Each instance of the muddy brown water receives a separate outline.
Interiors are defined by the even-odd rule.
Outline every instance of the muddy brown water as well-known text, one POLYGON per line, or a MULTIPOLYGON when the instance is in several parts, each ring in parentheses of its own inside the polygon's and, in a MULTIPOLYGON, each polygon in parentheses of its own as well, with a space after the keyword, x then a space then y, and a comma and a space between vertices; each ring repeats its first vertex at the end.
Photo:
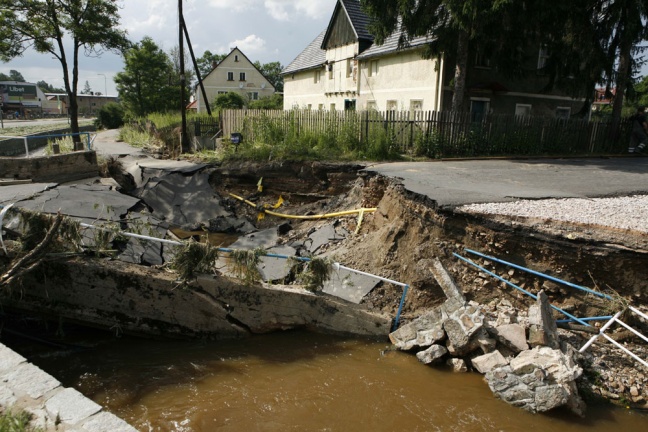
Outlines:
POLYGON ((639 431, 648 429, 648 415, 602 404, 590 405, 586 419, 580 419, 563 410, 543 415, 529 414, 495 399, 480 375, 475 373, 457 374, 444 369, 420 364, 414 355, 390 350, 387 342, 343 338, 300 331, 290 331, 231 341, 153 341, 134 338, 92 337, 77 343, 92 347, 81 350, 35 349, 33 345, 18 344, 15 349, 68 386, 74 387, 142 431, 526 431, 639 431))

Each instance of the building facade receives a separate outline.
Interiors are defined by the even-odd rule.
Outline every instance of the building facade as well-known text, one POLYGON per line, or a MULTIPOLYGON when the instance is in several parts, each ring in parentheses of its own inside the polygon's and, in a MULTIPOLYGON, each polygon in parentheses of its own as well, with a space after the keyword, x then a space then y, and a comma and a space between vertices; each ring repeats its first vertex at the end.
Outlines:
MULTIPOLYGON (((369 17, 362 11, 359 0, 338 0, 327 29, 318 35, 284 70, 284 109, 321 109, 334 110, 351 109, 389 111, 439 111, 451 109, 453 91, 451 85, 454 75, 454 62, 447 56, 429 59, 422 56, 423 48, 432 40, 427 36, 410 39, 406 48, 399 48, 400 28, 378 45, 368 30, 369 17)), ((474 53, 469 58, 464 106, 469 107, 473 118, 478 119, 489 113, 524 115, 552 115, 558 117, 567 117, 577 112, 583 105, 584 98, 574 98, 556 91, 545 92, 547 78, 541 72, 545 58, 542 48, 538 47, 537 65, 535 55, 531 55, 529 69, 537 68, 538 72, 522 79, 511 79, 491 68, 487 58, 474 53)))
MULTIPOLYGON (((207 102, 211 104, 220 94, 224 94, 230 92, 235 92, 239 94, 249 101, 256 100, 273 95, 275 93, 275 89, 272 85, 254 65, 238 48, 234 48, 219 64, 214 66, 213 70, 203 78, 203 84, 207 98, 207 102)), ((195 89, 195 99, 198 112, 206 112, 207 108, 200 89, 197 85, 195 89)))

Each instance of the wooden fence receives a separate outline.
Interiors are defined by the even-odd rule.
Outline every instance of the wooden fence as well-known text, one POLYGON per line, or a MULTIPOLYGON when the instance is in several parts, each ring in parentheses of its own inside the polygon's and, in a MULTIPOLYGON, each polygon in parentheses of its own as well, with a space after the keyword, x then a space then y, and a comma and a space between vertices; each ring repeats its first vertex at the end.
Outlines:
POLYGON ((219 133, 222 137, 228 137, 233 133, 241 133, 246 141, 262 140, 271 143, 289 136, 299 138, 306 134, 325 134, 341 139, 356 141, 360 149, 377 140, 387 140, 399 153, 432 157, 458 157, 512 155, 589 154, 625 152, 629 138, 630 124, 626 119, 615 132, 610 122, 575 119, 560 119, 544 117, 529 117, 509 115, 489 115, 475 122, 468 113, 424 111, 408 112, 289 110, 223 110, 218 119, 210 123, 194 123, 192 132, 198 132, 202 135, 219 133))

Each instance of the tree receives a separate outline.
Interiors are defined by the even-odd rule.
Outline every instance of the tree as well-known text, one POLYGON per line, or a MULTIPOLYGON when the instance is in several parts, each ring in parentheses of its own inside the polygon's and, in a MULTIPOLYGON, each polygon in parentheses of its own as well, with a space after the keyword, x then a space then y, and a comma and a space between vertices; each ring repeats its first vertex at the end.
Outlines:
MULTIPOLYGON (((192 83, 197 81, 196 74, 192 66, 191 58, 188 52, 189 51, 185 51, 184 60, 184 64, 187 66, 185 70, 185 78, 186 88, 185 90, 186 94, 191 94, 192 83)), ((174 83, 175 81, 179 87, 180 80, 180 56, 179 58, 180 51, 177 45, 170 50, 168 54, 173 66, 173 71, 174 75, 172 79, 174 83)))
POLYGON ((68 94, 68 109, 70 116, 70 126, 73 133, 79 133, 77 93, 79 71, 78 67, 79 53, 83 48, 86 56, 99 56, 106 50, 119 51, 129 44, 124 31, 119 30, 118 3, 112 0, 13 0, 5 2, 0 10, 0 60, 7 61, 21 55, 29 48, 33 48, 38 52, 54 56, 61 65, 66 93, 68 94))
POLYGON ((10 81, 25 82, 25 79, 21 73, 15 70, 10 70, 9 75, 3 74, 5 73, 0 73, 0 81, 10 81))
POLYGON ((244 107, 246 103, 245 99, 240 94, 233 92, 229 92, 227 93, 218 95, 212 104, 213 108, 222 109, 239 109, 244 107))
POLYGON ((250 101, 248 104, 248 108, 253 109, 283 109, 283 94, 276 93, 270 96, 261 98, 257 100, 250 101))
POLYGON ((153 112, 178 109, 179 82, 174 82, 174 71, 171 61, 165 52, 149 37, 144 37, 141 42, 135 45, 124 53, 124 71, 118 73, 114 80, 117 85, 117 90, 127 115, 134 117, 141 117, 153 112))
POLYGON ((37 85, 43 92, 48 93, 65 93, 65 90, 60 88, 55 87, 52 85, 43 80, 37 82, 37 85))
POLYGON ((110 102, 101 107, 97 115, 95 123, 98 127, 103 127, 107 129, 115 129, 121 127, 124 123, 124 116, 125 114, 123 108, 120 104, 114 102, 110 102))
POLYGON ((81 90, 80 94, 87 95, 92 94, 92 90, 90 85, 88 81, 86 79, 83 90, 81 90))
POLYGON ((276 92, 283 92, 283 77, 281 74, 283 67, 280 62, 273 62, 262 64, 257 60, 254 64, 255 66, 265 77, 274 87, 276 92))
POLYGON ((213 54, 208 50, 203 53, 202 57, 196 59, 200 73, 203 78, 207 76, 214 68, 220 62, 227 57, 227 54, 213 54))

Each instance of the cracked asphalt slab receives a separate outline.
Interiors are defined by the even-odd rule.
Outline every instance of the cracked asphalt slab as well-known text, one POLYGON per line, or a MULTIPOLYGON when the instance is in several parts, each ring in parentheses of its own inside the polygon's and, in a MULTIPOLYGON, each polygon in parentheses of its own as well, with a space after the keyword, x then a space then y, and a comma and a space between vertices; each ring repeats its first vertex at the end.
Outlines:
POLYGON ((388 177, 399 179, 407 190, 426 196, 433 200, 442 208, 451 208, 474 203, 507 202, 525 199, 566 198, 589 198, 609 196, 622 196, 648 193, 648 158, 640 157, 619 157, 613 158, 536 159, 512 160, 473 160, 418 162, 406 162, 379 164, 368 167, 362 171, 375 173, 388 177))

